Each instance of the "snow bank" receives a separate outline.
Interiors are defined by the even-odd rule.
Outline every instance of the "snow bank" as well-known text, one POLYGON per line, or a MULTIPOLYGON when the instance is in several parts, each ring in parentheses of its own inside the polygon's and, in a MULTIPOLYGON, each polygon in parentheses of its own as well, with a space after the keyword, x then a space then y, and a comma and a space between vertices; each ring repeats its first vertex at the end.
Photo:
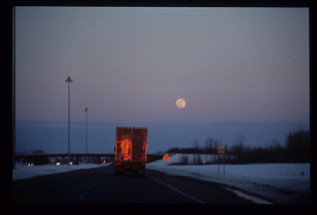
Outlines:
POLYGON ((238 188, 257 195, 262 196, 280 203, 288 203, 294 201, 301 201, 297 199, 300 194, 310 194, 310 164, 259 164, 237 165, 225 165, 225 169, 223 169, 223 165, 219 165, 219 175, 218 172, 218 165, 169 165, 178 162, 182 154, 177 154, 171 157, 169 164, 162 160, 147 164, 148 169, 158 170, 173 175, 180 175, 223 184, 238 188))
POLYGON ((49 175, 59 173, 72 171, 82 169, 98 168, 99 167, 110 165, 110 163, 102 164, 97 164, 81 163, 78 165, 60 165, 58 166, 50 164, 49 165, 29 166, 24 163, 16 162, 16 168, 12 171, 12 175, 13 181, 21 179, 31 178, 33 177, 45 175, 49 175))

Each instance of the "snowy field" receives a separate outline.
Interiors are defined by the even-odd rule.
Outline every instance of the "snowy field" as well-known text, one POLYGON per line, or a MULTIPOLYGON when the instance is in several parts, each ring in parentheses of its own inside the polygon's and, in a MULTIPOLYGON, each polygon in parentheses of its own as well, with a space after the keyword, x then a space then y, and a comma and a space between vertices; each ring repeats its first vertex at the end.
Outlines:
POLYGON ((98 167, 110 165, 110 163, 103 164, 97 165, 99 164, 79 163, 79 165, 58 165, 60 166, 52 165, 41 165, 37 166, 33 165, 34 166, 29 166, 24 163, 16 162, 16 167, 17 168, 12 171, 12 177, 13 181, 21 179, 31 178, 33 177, 45 175, 50 175, 58 173, 66 172, 83 169, 98 168, 98 167))
MULTIPOLYGON (((310 164, 259 164, 237 165, 225 165, 225 174, 223 174, 223 165, 219 165, 219 175, 218 172, 218 165, 169 165, 171 164, 180 162, 181 154, 177 154, 170 158, 169 164, 162 160, 147 164, 147 169, 158 170, 173 175, 179 175, 218 183, 238 189, 248 193, 256 195, 280 204, 304 204, 309 203, 310 183, 310 164)), ((209 157, 202 156, 202 160, 209 160, 209 157)), ((189 160, 193 159, 193 155, 189 155, 189 160)))

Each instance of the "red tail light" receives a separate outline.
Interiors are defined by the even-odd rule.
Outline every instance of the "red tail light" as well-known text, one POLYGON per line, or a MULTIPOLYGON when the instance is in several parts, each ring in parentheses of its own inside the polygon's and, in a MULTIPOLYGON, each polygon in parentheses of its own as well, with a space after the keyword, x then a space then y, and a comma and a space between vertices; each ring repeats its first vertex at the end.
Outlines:
POLYGON ((142 166, 146 166, 146 163, 141 163, 142 166))
POLYGON ((120 165, 120 162, 115 162, 115 165, 118 166, 120 165))

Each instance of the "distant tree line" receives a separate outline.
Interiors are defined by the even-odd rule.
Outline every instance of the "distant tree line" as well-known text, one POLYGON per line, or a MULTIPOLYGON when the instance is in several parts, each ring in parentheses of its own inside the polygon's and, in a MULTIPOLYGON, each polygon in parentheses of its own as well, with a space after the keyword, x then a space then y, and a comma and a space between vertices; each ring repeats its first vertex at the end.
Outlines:
POLYGON ((192 154, 216 154, 217 152, 217 147, 221 145, 221 140, 213 138, 207 138, 205 141, 205 143, 204 147, 200 147, 199 144, 200 143, 196 140, 192 143, 193 145, 193 147, 185 148, 171 148, 166 152, 169 153, 173 153, 192 154))
MULTIPOLYGON (((225 145, 227 155, 235 155, 233 156, 229 156, 230 159, 226 159, 225 163, 306 163, 311 161, 310 144, 310 139, 309 130, 299 129, 301 130, 291 131, 286 135, 286 139, 283 145, 276 139, 272 140, 272 142, 261 147, 253 147, 244 145, 244 141, 245 137, 242 135, 236 135, 234 143, 230 148, 225 145)), ((167 153, 196 154, 193 163, 197 164, 201 164, 200 154, 217 154, 217 147, 221 145, 221 140, 212 138, 207 138, 203 147, 199 146, 197 139, 192 143, 193 147, 187 148, 172 148, 167 151, 167 153)), ((188 163, 188 159, 184 155, 183 162, 184 164, 188 163)))
MULTIPOLYGON (((33 163, 35 165, 49 164, 50 162, 47 157, 46 157, 31 156, 24 159, 25 160, 21 159, 20 162, 33 163)), ((43 154, 44 152, 43 150, 39 149, 31 151, 32 154, 43 154)), ((28 153, 25 151, 23 151, 23 153, 28 153)))

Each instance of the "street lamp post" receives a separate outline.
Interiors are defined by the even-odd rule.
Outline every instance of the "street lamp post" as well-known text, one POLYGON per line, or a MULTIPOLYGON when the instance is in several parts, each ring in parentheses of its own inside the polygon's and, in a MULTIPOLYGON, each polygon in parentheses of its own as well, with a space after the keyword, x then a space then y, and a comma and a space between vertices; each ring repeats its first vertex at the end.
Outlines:
POLYGON ((88 149, 87 144, 88 140, 87 133, 87 119, 88 109, 86 106, 85 110, 86 114, 86 164, 87 162, 87 157, 88 149))
POLYGON ((68 157, 70 163, 70 83, 74 80, 72 80, 69 75, 68 78, 64 81, 67 82, 68 82, 68 157))

